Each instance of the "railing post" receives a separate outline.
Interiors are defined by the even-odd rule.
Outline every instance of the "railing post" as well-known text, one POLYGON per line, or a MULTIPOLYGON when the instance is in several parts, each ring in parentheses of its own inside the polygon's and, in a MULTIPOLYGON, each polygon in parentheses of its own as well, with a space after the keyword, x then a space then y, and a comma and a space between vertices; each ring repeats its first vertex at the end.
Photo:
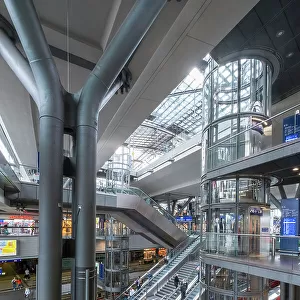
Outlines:
POLYGON ((89 300, 89 269, 86 269, 85 276, 86 283, 85 286, 85 300, 89 300))
POLYGON ((271 251, 272 257, 275 257, 276 247, 276 238, 274 237, 272 237, 272 246, 271 251))

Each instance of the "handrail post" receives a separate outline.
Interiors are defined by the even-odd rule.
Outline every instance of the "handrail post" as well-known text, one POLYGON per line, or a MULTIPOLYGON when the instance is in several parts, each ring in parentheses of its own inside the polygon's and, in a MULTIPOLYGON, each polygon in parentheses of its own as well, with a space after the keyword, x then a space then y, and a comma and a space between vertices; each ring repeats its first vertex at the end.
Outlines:
POLYGON ((275 257, 276 247, 276 238, 274 237, 272 237, 272 246, 271 251, 272 257, 275 257))

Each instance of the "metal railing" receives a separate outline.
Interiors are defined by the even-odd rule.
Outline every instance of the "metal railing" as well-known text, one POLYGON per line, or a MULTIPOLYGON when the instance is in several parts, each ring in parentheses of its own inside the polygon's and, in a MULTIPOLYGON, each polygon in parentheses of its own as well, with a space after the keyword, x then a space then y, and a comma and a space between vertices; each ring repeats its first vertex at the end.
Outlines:
MULTIPOLYGON (((136 292, 138 292, 138 294, 142 291, 143 288, 152 286, 152 283, 155 278, 160 272, 164 271, 166 267, 172 263, 178 256, 181 253, 187 248, 191 245, 197 240, 201 238, 199 234, 197 237, 193 239, 189 236, 184 240, 175 248, 171 250, 168 254, 168 261, 166 264, 166 258, 163 258, 156 263, 153 267, 140 277, 140 280, 146 279, 141 286, 140 290, 136 292), (149 274, 151 274, 151 277, 149 277, 149 274)), ((133 283, 122 293, 116 298, 116 300, 127 299, 126 296, 129 292, 131 288, 135 287, 136 283, 133 283)), ((137 293, 133 296, 136 297, 137 293)), ((136 298, 131 298, 134 299, 136 298)))
POLYGON ((268 259, 271 257, 275 257, 276 254, 295 254, 285 257, 285 266, 300 273, 300 268, 298 256, 300 253, 300 236, 280 235, 274 235, 264 234, 260 235, 254 234, 245 234, 223 233, 207 232, 203 234, 205 237, 205 241, 201 246, 201 250, 202 254, 213 254, 219 257, 224 256, 229 257, 233 257, 242 259, 244 263, 256 261, 259 256, 260 260, 264 259, 268 259))
MULTIPOLYGON (((186 282, 188 286, 187 287, 186 292, 194 286, 195 282, 197 282, 199 277, 198 277, 200 272, 199 267, 199 265, 195 265, 195 267, 189 275, 184 278, 183 279, 181 283, 186 282), (192 284, 192 286, 189 285, 192 284)), ((177 294, 180 294, 181 287, 180 283, 179 286, 169 295, 165 295, 161 300, 166 299, 164 300, 171 299, 172 299, 173 296, 177 294)), ((199 251, 196 251, 190 255, 189 256, 189 261, 195 261, 196 258, 197 260, 197 253, 199 256, 199 251)))
POLYGON ((35 236, 39 234, 39 227, 33 226, 12 226, 9 226, 5 227, 0 227, 0 235, 1 237, 8 236, 8 237, 13 236, 35 236))

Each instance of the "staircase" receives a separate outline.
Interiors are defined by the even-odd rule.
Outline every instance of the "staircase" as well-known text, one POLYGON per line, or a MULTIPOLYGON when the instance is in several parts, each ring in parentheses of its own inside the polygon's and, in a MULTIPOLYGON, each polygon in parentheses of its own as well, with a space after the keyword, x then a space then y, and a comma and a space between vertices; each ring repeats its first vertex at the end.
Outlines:
MULTIPOLYGON (((132 299, 135 300, 140 300, 155 294, 155 292, 160 290, 170 278, 169 277, 172 271, 185 259, 200 245, 200 236, 194 237, 190 236, 187 240, 186 244, 183 248, 183 245, 178 245, 182 247, 175 248, 170 254, 170 259, 168 264, 161 268, 155 273, 150 281, 146 281, 143 285, 140 290, 138 290, 132 299)), ((174 286, 172 281, 170 285, 173 285, 173 291, 175 290, 174 286)), ((183 279, 182 276, 179 275, 180 279, 183 279)))
MULTIPOLYGON (((154 295, 158 298, 161 299, 168 299, 173 300, 177 299, 178 295, 180 294, 180 290, 178 288, 176 292, 175 293, 175 289, 173 277, 154 295)), ((189 278, 191 274, 195 272, 195 270, 197 267, 198 263, 196 262, 188 262, 176 272, 178 275, 181 284, 181 282, 185 279, 189 285, 189 280, 186 280, 187 279, 189 278)))

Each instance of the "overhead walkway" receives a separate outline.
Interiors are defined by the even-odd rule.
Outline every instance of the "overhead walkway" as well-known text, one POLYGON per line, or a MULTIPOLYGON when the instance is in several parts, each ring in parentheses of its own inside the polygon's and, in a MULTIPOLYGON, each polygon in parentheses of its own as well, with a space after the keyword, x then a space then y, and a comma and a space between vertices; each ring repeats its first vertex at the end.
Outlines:
MULTIPOLYGON (((97 211, 105 212, 110 214, 128 227, 152 242, 168 248, 172 248, 176 246, 186 238, 186 233, 178 227, 182 226, 176 223, 176 219, 150 197, 140 190, 135 188, 129 189, 112 189, 96 193, 96 207, 97 211)), ((4 192, 4 197, 0 198, 2 203, 12 207, 21 202, 27 207, 37 208, 38 204, 39 187, 38 183, 26 182, 19 180, 26 178, 29 182, 32 178, 31 174, 34 172, 34 168, 20 166, 10 166, 2 155, 0 158, 0 181, 2 184, 0 187, 4 192)), ((65 206, 71 206, 71 189, 63 189, 63 201, 65 206)))

